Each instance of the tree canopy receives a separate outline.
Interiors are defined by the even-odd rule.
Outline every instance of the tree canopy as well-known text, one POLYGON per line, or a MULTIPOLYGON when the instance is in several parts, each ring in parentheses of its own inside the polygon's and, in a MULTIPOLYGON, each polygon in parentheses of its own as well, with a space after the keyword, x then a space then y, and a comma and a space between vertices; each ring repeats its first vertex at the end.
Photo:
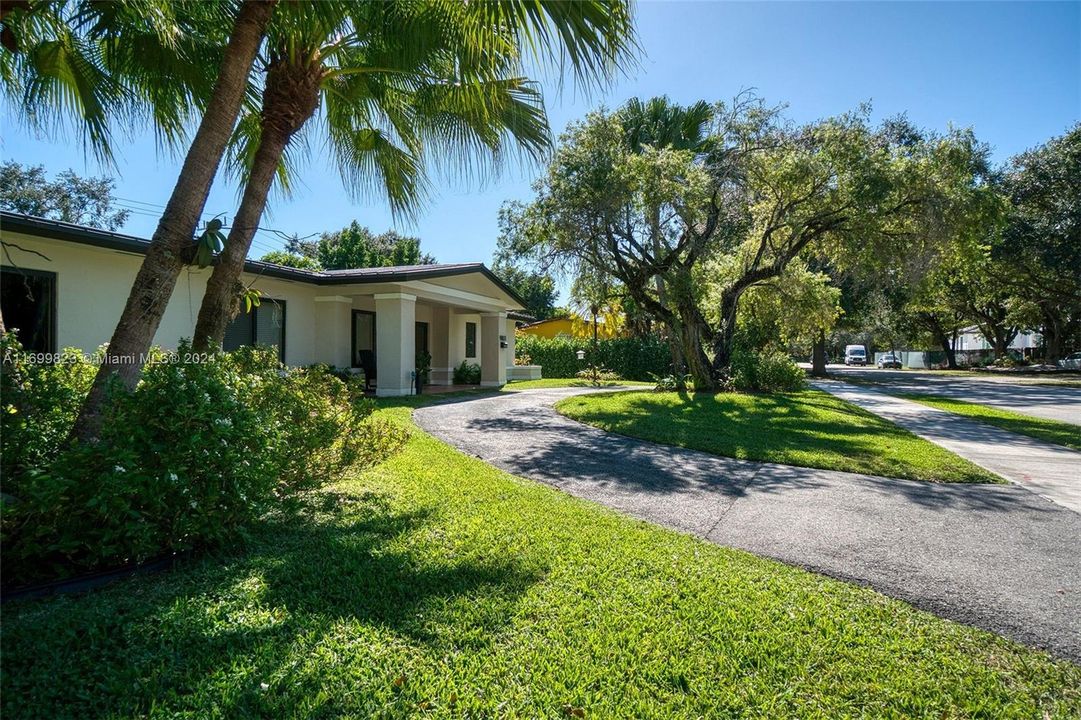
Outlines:
POLYGON ((714 104, 706 138, 687 149, 630 143, 620 112, 599 111, 568 127, 547 170, 534 185, 536 197, 531 203, 507 205, 502 222, 503 243, 548 263, 558 262, 577 268, 577 273, 608 278, 681 341, 686 366, 700 389, 726 382, 741 299, 748 291, 779 279, 798 257, 830 256, 839 265, 905 253, 910 244, 935 244, 956 230, 958 217, 977 211, 983 191, 973 178, 981 151, 969 133, 956 132, 940 137, 898 132, 898 124, 871 125, 868 108, 801 126, 788 122, 780 110, 746 96, 730 104, 714 104), (663 280, 664 298, 658 292, 657 277, 663 280))
POLYGON ((113 231, 123 227, 130 214, 129 210, 115 207, 115 181, 108 177, 83 178, 70 169, 57 174, 54 180, 48 180, 44 166, 25 166, 12 160, 0 164, 0 208, 14 212, 113 231))

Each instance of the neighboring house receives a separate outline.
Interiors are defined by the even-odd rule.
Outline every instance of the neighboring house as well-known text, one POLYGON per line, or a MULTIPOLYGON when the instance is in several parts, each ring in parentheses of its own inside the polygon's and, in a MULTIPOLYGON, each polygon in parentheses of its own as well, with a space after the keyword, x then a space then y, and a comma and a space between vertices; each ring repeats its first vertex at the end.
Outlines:
MULTIPOLYGON (((524 325, 519 328, 519 332, 540 337, 549 338, 563 337, 588 339, 593 337, 593 321, 576 316, 552 318, 524 325)), ((607 338, 614 337, 618 332, 612 330, 607 326, 603 317, 598 317, 597 332, 599 338, 607 338)))
MULTIPOLYGON (((228 328, 224 342, 225 350, 256 343, 278 347, 283 362, 297 367, 319 362, 341 367, 364 367, 374 357, 377 396, 411 394, 417 353, 426 350, 432 355, 432 385, 451 385, 453 368, 463 361, 480 364, 482 386, 502 386, 514 361, 515 318, 525 303, 481 263, 387 267, 315 272, 248 260, 242 282, 262 292, 262 303, 249 314, 241 313, 228 328)), ((18 329, 27 349, 51 353, 68 346, 91 352, 109 340, 150 242, 135 237, 3 211, 0 215, 0 237, 3 241, 2 272, 2 309, 6 326, 18 329)), ((191 337, 210 270, 191 266, 181 274, 154 341, 163 348, 175 348, 182 338, 191 337)))
MULTIPOLYGON (((991 350, 993 345, 988 342, 978 326, 974 325, 962 329, 958 335, 956 350, 965 352, 991 350)), ((1031 331, 1020 331, 1011 342, 1007 349, 1022 351, 1042 346, 1042 335, 1031 331)))

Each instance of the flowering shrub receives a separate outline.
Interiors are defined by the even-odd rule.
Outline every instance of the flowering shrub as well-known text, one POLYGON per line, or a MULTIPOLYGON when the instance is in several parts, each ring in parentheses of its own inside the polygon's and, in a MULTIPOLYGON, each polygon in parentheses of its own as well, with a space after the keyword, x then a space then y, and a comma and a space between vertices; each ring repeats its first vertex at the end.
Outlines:
MULTIPOLYGON (((71 405, 49 406, 60 391, 44 392, 51 384, 67 387, 83 381, 83 369, 42 366, 27 366, 22 377, 5 384, 5 402, 18 409, 3 416, 5 470, 10 456, 13 475, 5 475, 2 539, 4 546, 5 584, 22 584, 88 570, 142 561, 162 554, 221 545, 241 535, 245 526, 298 494, 340 477, 350 467, 378 462, 404 442, 401 432, 370 417, 373 406, 361 397, 360 388, 343 382, 321 368, 286 370, 271 350, 247 348, 231 353, 195 357, 183 346, 175 357, 162 356, 145 367, 141 381, 133 392, 113 390, 98 443, 61 448, 87 384, 80 385, 71 405), (44 452, 9 446, 8 427, 35 427, 40 417, 56 439, 44 452)), ((31 432, 24 432, 16 442, 31 440, 31 432)))

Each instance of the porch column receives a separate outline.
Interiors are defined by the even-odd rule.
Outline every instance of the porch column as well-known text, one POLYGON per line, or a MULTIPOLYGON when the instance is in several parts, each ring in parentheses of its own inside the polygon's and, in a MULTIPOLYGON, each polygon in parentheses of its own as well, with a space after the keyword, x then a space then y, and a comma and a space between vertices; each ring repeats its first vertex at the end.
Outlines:
POLYGON ((481 387, 498 387, 506 384, 506 365, 505 352, 501 345, 501 337, 506 343, 506 312, 499 313, 485 313, 481 315, 481 387))
POLYGON ((351 317, 352 299, 347 296, 315 296, 315 327, 313 355, 316 362, 327 363, 336 367, 347 368, 352 365, 351 352, 351 317))
POLYGON ((504 359, 508 370, 508 376, 511 372, 511 368, 515 365, 516 343, 516 321, 509 319, 505 321, 507 341, 507 346, 504 359))
POLYGON ((412 374, 415 369, 415 306, 416 296, 404 293, 383 293, 374 295, 376 310, 376 395, 381 396, 393 396, 408 395, 412 393, 412 374))
POLYGON ((431 381, 432 385, 452 385, 453 373, 450 357, 450 336, 451 308, 446 306, 433 306, 432 311, 432 320, 429 332, 429 345, 432 358, 431 362, 432 368, 431 381))

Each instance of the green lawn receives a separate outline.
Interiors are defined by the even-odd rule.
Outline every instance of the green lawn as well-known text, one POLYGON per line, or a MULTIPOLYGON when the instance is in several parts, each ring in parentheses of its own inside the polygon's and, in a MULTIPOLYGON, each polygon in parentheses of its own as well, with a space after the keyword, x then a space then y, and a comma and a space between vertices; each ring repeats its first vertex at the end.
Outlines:
POLYGON ((556 404, 557 411, 574 419, 620 434, 742 459, 939 482, 1004 482, 1001 478, 952 453, 862 409, 815 389, 795 393, 767 395, 733 393, 705 394, 631 392, 573 397, 556 404))
MULTIPOLYGON (((539 380, 513 381, 502 387, 503 391, 511 391, 528 389, 574 387, 591 387, 592 383, 588 380, 559 378, 543 378, 539 380)), ((601 381, 600 386, 604 387, 627 386, 635 386, 652 387, 655 383, 636 381, 621 380, 619 381, 601 381)))
POLYGON ((1063 422, 1035 417, 982 404, 964 401, 944 396, 920 393, 901 393, 897 396, 933 407, 963 415, 1014 432, 1081 451, 1081 426, 1063 422))
MULTIPOLYGON (((640 522, 533 482, 516 479, 416 431, 404 451, 388 463, 312 497, 304 513, 270 520, 232 554, 190 562, 166 574, 132 579, 86 595, 6 604, 3 610, 2 708, 4 717, 470 717, 545 718, 800 717, 1069 718, 1081 714, 1081 668, 978 630, 943 620, 868 590, 640 522)), ((398 422, 410 423, 408 406, 379 411, 398 422)))

